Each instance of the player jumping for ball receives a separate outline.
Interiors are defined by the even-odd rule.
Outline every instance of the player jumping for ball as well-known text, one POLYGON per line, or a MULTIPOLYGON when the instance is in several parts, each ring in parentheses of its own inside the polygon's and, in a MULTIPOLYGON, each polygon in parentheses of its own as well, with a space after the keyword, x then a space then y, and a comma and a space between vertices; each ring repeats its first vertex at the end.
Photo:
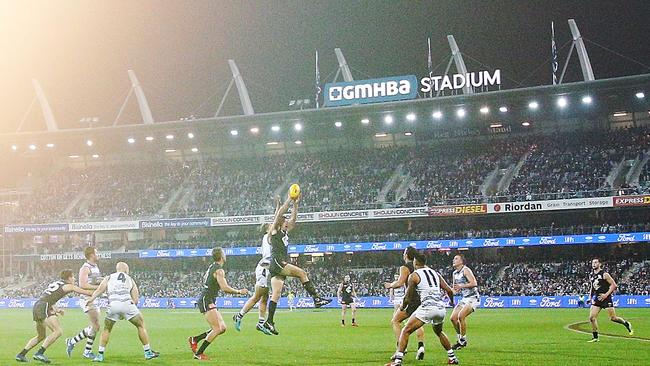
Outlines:
MULTIPOLYGON (((95 336, 99 332, 100 326, 99 320, 100 314, 97 300, 90 302, 86 300, 83 296, 80 300, 80 304, 83 311, 87 316, 91 324, 83 329, 74 337, 66 339, 66 351, 69 358, 76 344, 85 338, 86 340, 86 345, 83 353, 83 357, 89 359, 94 359, 95 356, 92 351, 95 336)), ((99 284, 102 280, 100 271, 98 265, 98 255, 95 247, 85 247, 84 254, 86 261, 79 270, 79 287, 89 290, 93 290, 97 289, 99 284)))
POLYGON ((479 304, 480 297, 476 278, 470 268, 466 266, 464 257, 460 255, 456 255, 453 259, 453 290, 455 294, 461 293, 462 298, 454 309, 451 315, 451 321, 457 333, 457 342, 453 347, 454 350, 462 348, 467 346, 466 331, 467 329, 466 318, 476 310, 479 304))
POLYGON ((58 301, 69 293, 74 292, 88 296, 92 295, 92 291, 83 289, 75 285, 75 279, 71 270, 63 270, 60 274, 60 280, 50 283, 33 307, 33 320, 36 324, 37 336, 31 338, 20 353, 15 357, 16 361, 23 362, 28 362, 26 354, 43 340, 43 344, 35 354, 32 359, 48 364, 52 362, 44 355, 47 348, 55 342, 62 335, 62 330, 57 315, 63 315, 64 311, 54 306, 58 301), (51 330, 50 335, 46 337, 46 328, 51 330))
POLYGON ((407 291, 402 308, 408 307, 411 301, 416 300, 419 305, 417 309, 409 318, 407 323, 402 330, 399 338, 397 350, 392 358, 393 361, 385 365, 388 366, 394 366, 401 365, 405 350, 407 349, 408 341, 410 334, 420 328, 425 324, 432 324, 434 332, 439 338, 441 344, 447 352, 448 360, 448 364, 458 364, 458 361, 452 348, 449 339, 443 331, 443 324, 446 313, 444 298, 444 292, 449 298, 453 307, 453 291, 442 277, 433 269, 426 267, 426 259, 423 254, 417 253, 414 260, 415 266, 415 271, 409 276, 407 291))
MULTIPOLYGON (((259 302, 259 320, 256 329, 270 336, 271 332, 263 326, 266 320, 268 297, 269 292, 268 283, 269 269, 271 261, 271 247, 268 233, 265 233, 262 239, 261 248, 262 257, 258 263, 255 270, 256 282, 254 294, 247 301, 239 312, 232 317, 237 331, 241 331, 241 323, 245 315, 259 302)), ((280 206, 280 198, 276 196, 276 207, 275 211, 277 212, 280 206)), ((261 228, 264 233, 267 229, 267 225, 263 224, 261 228)))
POLYGON ((588 342, 599 342, 597 317, 602 309, 606 309, 611 321, 625 326, 630 336, 634 333, 630 322, 622 318, 617 316, 613 303, 612 296, 617 287, 616 283, 609 273, 603 270, 601 260, 595 257, 592 261, 592 272, 590 276, 591 289, 590 292, 591 303, 589 319, 592 326, 593 338, 588 342))
POLYGON ((337 296, 342 309, 341 316, 341 325, 345 327, 345 318, 346 312, 348 305, 351 309, 352 313, 352 326, 357 328, 358 324, 356 322, 356 307, 355 300, 357 296, 354 286, 351 282, 351 279, 349 275, 345 275, 343 282, 339 286, 337 292, 337 296))
POLYGON ((221 314, 216 307, 215 302, 220 290, 226 293, 244 295, 249 293, 247 289, 235 289, 229 286, 226 280, 223 267, 226 262, 226 256, 222 248, 218 247, 212 250, 212 262, 205 273, 203 279, 203 288, 202 293, 198 300, 198 308, 210 326, 210 329, 198 335, 187 338, 194 355, 194 359, 202 360, 210 360, 204 353, 208 346, 220 335, 226 332, 226 325, 221 314), (204 341, 199 348, 198 344, 202 339, 204 341))
POLYGON ((143 346, 145 360, 148 360, 159 357, 159 353, 151 350, 148 332, 146 329, 143 317, 136 305, 139 298, 139 291, 135 282, 129 275, 129 268, 127 264, 119 261, 116 265, 116 272, 105 278, 87 301, 92 302, 101 294, 106 293, 108 297, 109 303, 104 326, 100 339, 100 344, 98 348, 98 353, 93 360, 93 362, 103 362, 105 349, 109 340, 110 334, 115 323, 121 319, 125 319, 131 323, 137 328, 139 338, 143 346))
MULTIPOLYGON (((400 266, 398 279, 390 283, 385 283, 384 286, 387 289, 398 289, 406 285, 409 275, 414 272, 415 269, 413 263, 415 256, 418 252, 415 248, 410 246, 404 250, 403 255, 404 265, 400 266)), ((403 321, 410 317, 419 305, 417 298, 410 301, 407 307, 400 307, 394 314, 391 323, 397 342, 399 342, 399 338, 401 333, 401 325, 403 321)), ((418 340, 418 350, 416 355, 416 359, 420 360, 424 359, 425 348, 424 347, 424 329, 418 328, 416 331, 416 336, 418 340)))
POLYGON ((331 299, 321 298, 304 270, 294 265, 288 263, 289 260, 287 250, 289 243, 288 233, 295 228, 298 214, 298 203, 300 196, 293 199, 289 196, 282 206, 278 210, 275 214, 274 220, 267 233, 270 239, 271 247, 271 262, 270 266, 271 284, 271 297, 268 309, 269 313, 266 321, 263 326, 275 335, 279 334, 275 327, 274 318, 277 306, 284 284, 286 277, 294 277, 298 278, 307 292, 313 298, 315 307, 319 308, 330 303, 331 299), (290 220, 286 220, 284 216, 293 201, 290 220))

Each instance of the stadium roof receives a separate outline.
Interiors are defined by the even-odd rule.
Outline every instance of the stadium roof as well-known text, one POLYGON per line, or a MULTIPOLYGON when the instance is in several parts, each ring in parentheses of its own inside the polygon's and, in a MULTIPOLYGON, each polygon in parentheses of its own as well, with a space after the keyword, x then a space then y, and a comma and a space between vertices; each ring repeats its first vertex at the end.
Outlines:
POLYGON ((65 129, 54 132, 25 132, 0 135, 0 151, 18 150, 36 153, 47 149, 47 144, 55 144, 49 148, 67 154, 79 151, 84 147, 118 152, 121 148, 144 146, 149 143, 169 150, 199 148, 207 144, 224 146, 248 144, 272 147, 273 142, 294 144, 343 136, 348 139, 385 134, 426 134, 435 131, 465 128, 478 129, 496 125, 510 126, 516 131, 524 121, 541 128, 549 121, 580 119, 598 120, 610 118, 615 113, 640 113, 647 117, 650 110, 650 74, 572 83, 477 93, 470 95, 454 95, 395 102, 268 113, 245 116, 234 116, 178 121, 157 122, 153 124, 134 124, 95 128, 65 129), (528 105, 535 101, 539 106, 533 109, 528 105))

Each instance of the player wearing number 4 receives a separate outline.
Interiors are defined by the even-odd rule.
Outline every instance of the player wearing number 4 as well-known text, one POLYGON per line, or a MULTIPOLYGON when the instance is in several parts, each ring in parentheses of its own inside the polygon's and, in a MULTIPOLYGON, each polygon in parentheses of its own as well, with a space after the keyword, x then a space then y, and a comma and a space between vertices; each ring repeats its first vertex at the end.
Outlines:
POLYGON ((106 291, 108 298, 109 304, 106 316, 104 328, 101 335, 100 344, 98 352, 92 362, 103 362, 105 349, 109 340, 110 334, 115 323, 121 319, 125 319, 131 323, 137 328, 139 338, 143 346, 145 360, 156 358, 160 354, 151 350, 148 333, 145 327, 144 319, 136 305, 139 298, 139 291, 135 282, 129 275, 129 268, 127 264, 119 261, 116 265, 116 272, 105 278, 94 292, 88 302, 91 303, 106 291))
POLYGON ((51 362, 44 354, 47 348, 57 340, 62 335, 62 330, 57 315, 63 315, 64 311, 54 306, 58 301, 69 293, 74 292, 85 295, 90 296, 92 291, 83 289, 74 285, 75 279, 71 270, 63 270, 60 274, 60 280, 51 283, 43 293, 33 307, 33 319, 36 324, 37 335, 28 341, 23 350, 15 357, 16 361, 23 362, 28 362, 26 354, 43 340, 42 345, 33 357, 33 359, 48 364, 51 362), (50 335, 46 337, 46 327, 51 331, 50 335))

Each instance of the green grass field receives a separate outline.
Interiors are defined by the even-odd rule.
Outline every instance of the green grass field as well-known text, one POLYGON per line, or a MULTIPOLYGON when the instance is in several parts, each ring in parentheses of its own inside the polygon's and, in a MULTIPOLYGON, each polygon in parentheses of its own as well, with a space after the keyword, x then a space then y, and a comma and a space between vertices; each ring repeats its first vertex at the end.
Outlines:
MULTIPOLYGON (((567 330, 567 325, 587 320, 587 309, 531 309, 493 310, 481 309, 469 318, 469 347, 457 353, 462 365, 621 365, 650 365, 650 309, 620 309, 619 315, 629 318, 635 327, 635 339, 604 337, 596 344, 587 343, 591 336, 589 324, 579 324, 577 329, 589 332, 585 334, 567 330)), ((224 310, 224 316, 229 327, 228 331, 209 347, 206 353, 213 359, 205 364, 232 365, 383 365, 394 352, 395 343, 389 324, 390 310, 360 310, 357 317, 361 328, 341 327, 338 310, 301 310, 292 312, 280 311, 275 318, 281 336, 265 336, 254 329, 257 317, 255 312, 245 317, 242 332, 235 331, 231 321, 232 311, 224 310)), ((153 365, 187 365, 199 363, 193 359, 186 341, 187 336, 199 333, 208 327, 197 310, 145 310, 144 314, 151 338, 152 347, 161 353, 161 358, 146 362, 153 365)), ((19 364, 12 359, 34 333, 30 310, 0 310, 0 365, 19 364)), ((144 363, 142 352, 134 327, 125 321, 116 325, 106 352, 106 365, 134 365, 144 363)), ((65 334, 46 353, 55 364, 76 365, 89 365, 89 361, 81 358, 82 347, 78 346, 72 358, 68 359, 65 353, 64 338, 72 336, 87 323, 80 309, 69 309, 61 320, 65 334)), ((414 361, 415 351, 406 354, 405 365, 446 365, 446 356, 432 330, 427 327, 426 356, 425 361, 414 361)), ((623 327, 608 321, 606 314, 602 313, 600 318, 601 332, 621 336, 627 335, 623 327)), ((445 330, 450 337, 455 337, 451 323, 446 321, 445 330)), ((409 349, 415 350, 418 341, 412 336, 409 349)), ((28 354, 30 360, 34 350, 28 354)))

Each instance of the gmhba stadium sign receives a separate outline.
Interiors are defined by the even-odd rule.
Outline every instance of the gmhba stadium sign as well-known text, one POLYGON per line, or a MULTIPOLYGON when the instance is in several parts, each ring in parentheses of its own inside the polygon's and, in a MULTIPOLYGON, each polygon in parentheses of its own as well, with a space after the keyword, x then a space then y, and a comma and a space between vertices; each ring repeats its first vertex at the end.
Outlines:
POLYGON ((460 74, 433 76, 428 76, 421 79, 419 83, 415 75, 396 76, 392 77, 325 84, 324 106, 341 106, 416 99, 418 90, 423 93, 440 92, 456 90, 469 86, 477 88, 501 84, 500 70, 496 69, 492 74, 488 71, 483 71, 460 74))

